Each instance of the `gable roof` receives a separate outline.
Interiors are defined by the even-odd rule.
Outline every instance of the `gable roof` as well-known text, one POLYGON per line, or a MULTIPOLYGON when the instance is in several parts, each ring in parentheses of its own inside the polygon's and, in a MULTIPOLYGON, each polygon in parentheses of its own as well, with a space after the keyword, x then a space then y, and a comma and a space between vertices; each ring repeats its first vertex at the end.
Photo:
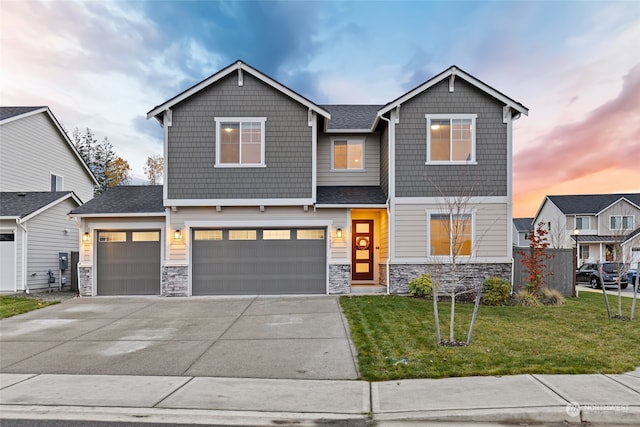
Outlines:
POLYGON ((605 194, 583 195, 550 195, 545 198, 550 201, 559 208, 561 212, 566 215, 596 215, 620 200, 624 199, 633 204, 640 209, 640 193, 624 193, 620 194, 605 194))
POLYGON ((379 121, 377 114, 378 110, 383 106, 379 105, 321 105, 321 107, 327 110, 331 115, 331 119, 325 121, 325 132, 329 133, 334 132, 372 132, 379 121))
POLYGON ((165 211, 163 203, 163 185, 139 185, 137 186, 118 186, 110 188, 98 195, 88 202, 69 213, 73 216, 98 216, 118 214, 128 215, 132 216, 149 215, 157 216, 164 215, 165 211))
POLYGON ((80 200, 76 197, 72 191, 59 191, 57 192, 0 192, 0 218, 7 219, 18 219, 20 222, 24 222, 43 211, 69 198, 73 199, 77 205, 81 204, 80 200))
POLYGON ((174 97, 155 107, 147 113, 147 119, 154 117, 162 123, 161 113, 188 98, 218 81, 233 72, 246 72, 257 78, 324 117, 330 120, 331 116, 328 111, 268 76, 252 67, 242 61, 238 60, 214 74, 189 88, 174 97))
POLYGON ((513 218, 513 223, 517 231, 529 231, 533 229, 533 222, 534 218, 513 218))
POLYGON ((459 77, 474 86, 497 99, 517 112, 515 115, 516 117, 522 114, 528 115, 528 108, 481 81, 473 76, 454 65, 434 77, 430 79, 385 105, 378 111, 378 115, 380 116, 399 106, 405 102, 447 78, 452 78, 455 82, 455 78, 459 77))
POLYGON ((94 185, 98 185, 98 181, 80 155, 77 149, 71 140, 49 108, 46 106, 8 106, 4 107, 0 107, 0 125, 2 125, 16 120, 20 120, 29 117, 33 115, 42 113, 46 114, 54 125, 59 134, 69 147, 77 159, 79 163, 92 180, 94 185))

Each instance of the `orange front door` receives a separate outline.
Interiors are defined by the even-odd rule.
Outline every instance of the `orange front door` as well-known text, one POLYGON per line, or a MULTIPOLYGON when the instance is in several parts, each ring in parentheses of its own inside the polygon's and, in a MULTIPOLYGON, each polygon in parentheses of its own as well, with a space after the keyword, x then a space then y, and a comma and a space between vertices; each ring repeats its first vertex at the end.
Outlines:
POLYGON ((373 280, 373 272, 374 258, 373 254, 374 246, 373 220, 352 220, 352 280, 373 280))

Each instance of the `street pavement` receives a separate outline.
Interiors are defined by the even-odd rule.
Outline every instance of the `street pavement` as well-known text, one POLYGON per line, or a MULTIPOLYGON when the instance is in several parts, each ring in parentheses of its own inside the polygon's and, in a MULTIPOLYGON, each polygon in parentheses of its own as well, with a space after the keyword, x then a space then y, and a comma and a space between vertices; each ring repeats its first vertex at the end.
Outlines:
POLYGON ((528 375, 406 380, 375 382, 359 381, 348 330, 335 297, 245 298, 82 298, 0 321, 0 420, 28 420, 97 421, 170 424, 267 426, 280 425, 313 426, 323 425, 386 426, 480 423, 507 425, 640 425, 640 369, 621 375, 528 375))

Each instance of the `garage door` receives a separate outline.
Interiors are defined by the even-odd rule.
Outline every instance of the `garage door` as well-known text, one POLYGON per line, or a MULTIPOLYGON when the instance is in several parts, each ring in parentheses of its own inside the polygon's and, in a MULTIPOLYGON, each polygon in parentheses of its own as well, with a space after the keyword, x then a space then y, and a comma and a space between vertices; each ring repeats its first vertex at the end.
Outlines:
POLYGON ((13 232, 4 232, 0 234, 0 291, 15 291, 15 281, 16 277, 15 270, 15 236, 13 232))
POLYGON ((160 295, 160 230, 149 230, 131 231, 97 231, 97 295, 160 295))
POLYGON ((194 230, 192 237, 192 294, 197 295, 223 295, 246 294, 252 295, 269 294, 297 294, 326 293, 326 236, 325 229, 295 229, 218 229, 194 230))

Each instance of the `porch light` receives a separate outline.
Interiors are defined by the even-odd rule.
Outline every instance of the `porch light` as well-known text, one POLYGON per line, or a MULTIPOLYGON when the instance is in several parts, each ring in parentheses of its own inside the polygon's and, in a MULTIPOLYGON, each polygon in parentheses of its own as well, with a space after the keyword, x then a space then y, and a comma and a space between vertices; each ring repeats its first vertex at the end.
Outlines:
POLYGON ((180 229, 176 229, 174 232, 174 239, 177 240, 181 240, 182 238, 181 230, 180 229))
POLYGON ((337 228, 336 233, 336 238, 341 239, 342 239, 343 235, 342 230, 342 228, 337 228))
POLYGON ((83 243, 89 243, 90 241, 90 233, 88 232, 84 232, 82 238, 83 243))

